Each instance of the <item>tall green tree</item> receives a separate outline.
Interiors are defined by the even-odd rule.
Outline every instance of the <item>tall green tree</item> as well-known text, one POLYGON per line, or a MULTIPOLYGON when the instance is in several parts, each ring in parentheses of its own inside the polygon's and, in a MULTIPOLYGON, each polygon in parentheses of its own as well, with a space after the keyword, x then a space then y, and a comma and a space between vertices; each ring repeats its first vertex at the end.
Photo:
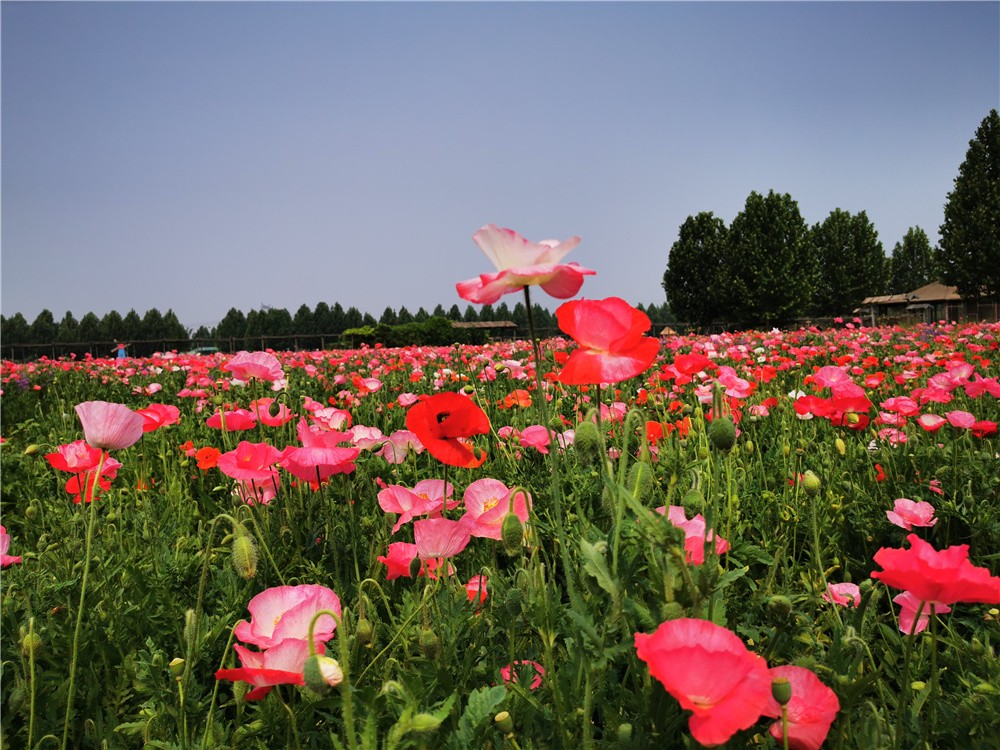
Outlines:
POLYGON ((121 319, 121 327, 120 331, 116 336, 120 341, 131 342, 141 338, 145 338, 143 320, 134 309, 130 309, 128 313, 121 319))
POLYGON ((88 312, 80 319, 79 328, 79 341, 86 343, 90 343, 95 342, 101 339, 101 322, 94 312, 88 312))
POLYGON ((164 339, 170 344, 171 348, 181 348, 186 347, 190 339, 190 331, 180 322, 172 308, 168 308, 165 314, 164 312, 162 322, 164 339))
POLYGON ((293 333, 301 335, 306 335, 319 332, 314 329, 315 320, 313 312, 308 305, 303 303, 296 312, 293 318, 293 333))
POLYGON ((30 326, 22 314, 19 312, 13 315, 9 318, 4 318, 0 317, 0 341, 6 346, 28 343, 30 339, 30 326))
POLYGON ((731 312, 728 308, 728 296, 725 284, 726 260, 728 253, 728 231, 723 220, 708 212, 702 212, 693 217, 689 216, 680 227, 678 239, 671 248, 662 284, 672 313, 679 319, 701 327, 714 321, 728 318, 731 312))
POLYGON ((935 259, 935 252, 930 243, 927 234, 919 227, 915 226, 908 229, 901 242, 896 242, 889 261, 890 277, 888 288, 889 292, 895 294, 910 292, 935 280, 938 276, 935 259))
POLYGON ((76 343, 80 341, 79 334, 79 323, 70 311, 67 311, 59 323, 57 339, 60 343, 76 343))
POLYGON ((766 197, 752 191, 742 211, 734 218, 729 230, 729 257, 727 261, 726 283, 728 296, 723 302, 732 323, 741 326, 768 326, 786 322, 806 314, 812 301, 819 271, 817 259, 808 242, 808 229, 799 211, 797 203, 787 194, 780 194, 771 190, 766 197))
POLYGON ((321 301, 317 303, 312 314, 312 324, 313 328, 312 333, 317 334, 325 334, 334 332, 333 317, 332 312, 329 306, 326 302, 321 301))
POLYGON ((43 309, 33 321, 30 327, 30 343, 39 344, 49 344, 57 340, 58 332, 58 326, 51 311, 47 309, 43 309))
MULTIPOLYGON (((247 327, 247 322, 246 317, 242 311, 231 307, 224 317, 218 324, 215 329, 215 335, 220 341, 219 347, 227 346, 224 340, 231 339, 242 339, 247 327)), ((237 341, 234 345, 238 348, 242 346, 242 342, 237 341)))
POLYGON ((364 325, 362 313, 355 306, 350 306, 345 313, 344 320, 345 329, 356 328, 360 327, 364 325))
POLYGON ((809 233, 809 241, 819 262, 819 273, 813 303, 813 313, 828 316, 850 313, 865 297, 886 293, 888 274, 885 252, 876 230, 864 211, 854 215, 837 207, 823 222, 814 225, 809 233))
POLYGON ((976 298, 983 294, 994 299, 1000 298, 1000 116, 995 108, 983 120, 970 143, 952 190, 948 195, 944 210, 944 222, 940 228, 938 262, 945 282, 955 286, 963 297, 976 298))
MULTIPOLYGON (((111 310, 102 317, 100 327, 100 338, 104 341, 110 341, 115 340, 126 341, 124 330, 124 322, 122 316, 115 310, 111 310)), ((134 310, 129 314, 134 314, 134 310)))
POLYGON ((338 301, 332 306, 330 318, 331 322, 331 327, 329 331, 325 331, 322 333, 330 333, 339 334, 349 327, 345 311, 338 301))
POLYGON ((378 321, 380 324, 387 325, 394 325, 398 323, 398 317, 395 311, 391 307, 387 306, 378 321))

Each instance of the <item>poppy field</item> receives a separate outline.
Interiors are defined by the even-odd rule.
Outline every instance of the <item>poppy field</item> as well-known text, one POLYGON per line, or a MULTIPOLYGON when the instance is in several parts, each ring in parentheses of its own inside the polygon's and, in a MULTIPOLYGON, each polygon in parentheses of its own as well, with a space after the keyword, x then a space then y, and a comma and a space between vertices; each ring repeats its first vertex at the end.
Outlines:
MULTIPOLYGON (((563 338, 450 346, 194 355, 167 352, 149 358, 43 360, 2 364, 2 740, 11 748, 744 748, 997 748, 1000 735, 1000 384, 996 375, 1000 324, 973 323, 871 328, 850 320, 834 328, 655 338, 645 315, 620 298, 564 301, 556 312, 563 338)), ((509 231, 485 226, 475 239, 497 270, 456 286, 461 298, 485 305, 509 293, 575 298, 590 271, 562 260, 576 241, 531 243, 509 231)))

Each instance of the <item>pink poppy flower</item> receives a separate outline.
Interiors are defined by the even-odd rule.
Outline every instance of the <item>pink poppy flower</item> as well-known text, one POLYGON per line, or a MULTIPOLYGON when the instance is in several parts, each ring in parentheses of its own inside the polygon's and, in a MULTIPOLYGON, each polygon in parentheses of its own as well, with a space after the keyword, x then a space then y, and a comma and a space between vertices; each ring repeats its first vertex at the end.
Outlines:
POLYGON ((414 522, 414 540, 417 547, 418 554, 421 559, 437 559, 453 557, 465 549, 471 539, 471 524, 468 520, 455 521, 441 517, 425 519, 414 522))
POLYGON ((542 679, 546 673, 543 667, 537 662, 529 660, 519 660, 511 663, 500 669, 500 674, 505 684, 515 683, 519 683, 521 675, 527 676, 532 675, 531 682, 529 686, 529 690, 534 690, 542 685, 542 679))
POLYGON ((739 637, 727 629, 705 620, 682 618, 663 623, 653 634, 635 633, 635 646, 638 658, 647 663, 650 672, 680 704, 682 708, 694 712, 689 720, 689 728, 694 739, 705 746, 726 743, 738 731, 752 726, 759 718, 771 695, 771 678, 765 660, 747 649, 739 637))
POLYGON ((389 545, 387 555, 377 557, 377 560, 387 566, 387 580, 393 580, 400 577, 410 577, 410 567, 412 562, 417 556, 417 545, 404 542, 394 542, 389 545))
MULTIPOLYGON (((706 532, 706 521, 702 515, 698 514, 691 519, 687 519, 684 508, 680 506, 670 506, 666 513, 668 519, 672 525, 684 531, 685 537, 685 559, 688 564, 699 565, 704 564, 706 543, 710 544, 714 542, 714 547, 716 555, 724 554, 730 547, 728 541, 715 534, 714 530, 706 532)), ((658 512, 662 513, 665 511, 658 508, 658 512)))
POLYGON ((402 464, 411 450, 416 454, 422 453, 424 448, 416 434, 408 430, 396 430, 383 442, 382 447, 375 453, 391 464, 402 464))
POLYGON ((334 447, 305 447, 287 446, 280 454, 276 463, 298 479, 307 482, 321 482, 333 475, 354 472, 356 467, 354 462, 359 454, 358 448, 334 447))
POLYGON ((480 604, 484 602, 488 596, 487 587, 488 577, 484 575, 476 575, 469 579, 465 586, 468 598, 470 602, 476 602, 480 604))
POLYGON ((230 372, 235 380, 246 382, 252 379, 257 379, 263 381, 273 382, 284 378, 284 373, 278 359, 272 354, 260 351, 251 353, 246 351, 240 351, 227 363, 222 366, 222 370, 230 372))
POLYGON ((277 475, 277 471, 273 466, 281 456, 281 452, 270 444, 264 443, 252 443, 248 441, 241 441, 235 450, 220 455, 217 464, 220 471, 232 478, 247 481, 260 482, 269 480, 277 475))
POLYGON ((928 432, 935 432, 942 428, 947 422, 946 418, 936 415, 927 413, 919 416, 917 422, 921 428, 928 432))
POLYGON ((956 428, 965 429, 970 429, 976 421, 974 415, 968 412, 959 410, 954 410, 945 414, 949 423, 956 428))
POLYGON ((508 513, 514 513, 522 523, 528 522, 531 496, 522 491, 513 491, 502 482, 492 478, 482 478, 469 484, 463 496, 466 513, 464 518, 469 518, 471 535, 480 538, 502 539, 502 522, 508 513))
POLYGON ((154 403, 142 409, 135 410, 143 418, 143 432, 149 432, 154 431, 162 427, 176 424, 180 419, 180 410, 176 406, 158 403, 154 403))
MULTIPOLYGON (((392 530, 393 535, 404 524, 416 517, 440 511, 447 497, 451 496, 453 488, 450 484, 445 488, 443 480, 423 480, 411 489, 398 485, 389 485, 379 492, 378 497, 379 506, 386 512, 400 515, 392 530)), ((449 502, 449 508, 455 507, 457 503, 449 502)))
POLYGON ((345 432, 339 432, 323 427, 318 424, 308 424, 305 419, 301 419, 297 425, 297 435, 303 447, 334 448, 339 447, 340 443, 352 442, 352 434, 345 432))
POLYGON ((456 287, 460 298, 479 304, 494 304, 505 294, 514 293, 527 286, 539 285, 548 294, 559 299, 567 299, 576 295, 582 285, 584 276, 596 274, 593 270, 584 268, 575 263, 564 264, 559 261, 581 242, 579 237, 572 237, 560 243, 551 239, 533 244, 511 229, 501 229, 494 225, 486 225, 473 235, 473 239, 496 268, 498 272, 482 274, 477 278, 457 283, 456 287))
POLYGON ((558 381, 568 385, 580 385, 621 382, 641 374, 651 366, 659 350, 659 339, 644 336, 652 324, 647 316, 616 296, 600 300, 576 300, 562 304, 556 312, 559 327, 576 341, 579 347, 572 352, 558 375, 558 381))
POLYGON ((843 606, 850 606, 859 607, 861 599, 860 589, 858 585, 850 582, 841 582, 843 583, 828 584, 827 589, 828 593, 822 594, 822 599, 829 602, 843 606))
POLYGON ((889 586, 910 592, 921 601, 948 604, 959 602, 1000 604, 1000 578, 992 575, 988 569, 972 565, 968 558, 969 545, 957 545, 939 551, 915 534, 906 536, 910 544, 910 549, 880 548, 872 558, 884 570, 872 572, 871 577, 878 579, 889 586))
MULTIPOLYGON (((261 652, 256 652, 235 643, 233 647, 240 659, 242 667, 238 668, 218 670, 215 674, 216 680, 243 681, 255 687, 243 696, 248 700, 259 700, 265 697, 275 685, 283 684, 304 685, 304 666, 310 652, 307 639, 296 639, 288 638, 261 652)), ((319 653, 325 652, 322 644, 318 644, 319 653)))
MULTIPOLYGON (((251 644, 263 649, 270 649, 287 639, 300 640, 307 644, 309 624, 315 614, 321 610, 330 610, 341 616, 341 604, 338 596, 332 589, 311 583, 294 586, 280 586, 267 589, 253 597, 248 604, 251 621, 241 620, 234 628, 234 636, 244 643, 251 644)), ((337 626, 336 621, 331 615, 319 616, 313 631, 314 642, 317 646, 331 639, 337 626)))
POLYGON ((909 634, 922 632, 927 628, 932 611, 936 614, 945 614, 951 612, 951 607, 935 602, 923 602, 909 591, 905 591, 893 597, 893 602, 900 605, 899 621, 898 626, 901 632, 909 634), (916 617, 919 610, 920 618, 916 617), (913 626, 916 619, 916 627, 913 626))
POLYGON ((243 431, 255 428, 257 421, 256 415, 245 409, 236 409, 222 412, 218 411, 206 420, 206 425, 211 428, 216 429, 221 429, 228 432, 243 431))
MULTIPOLYGON (((792 750, 817 750, 821 747, 840 708, 839 700, 833 690, 821 682, 812 670, 802 667, 790 665, 770 668, 771 679, 782 678, 787 680, 791 688, 791 698, 786 706, 788 725, 788 747, 792 750)), ((783 741, 781 714, 781 705, 771 696, 761 714, 780 720, 770 724, 769 731, 781 747, 783 741)))
POLYGON ((11 540, 10 536, 3 525, 0 525, 0 567, 5 568, 22 562, 22 556, 12 556, 7 554, 11 540))
POLYGON ((548 447, 551 441, 551 430, 542 425, 532 425, 527 427, 519 433, 518 437, 521 447, 529 447, 537 449, 541 454, 548 454, 548 447))
POLYGON ((254 401, 249 404, 249 409, 256 417, 259 422, 267 426, 274 427, 281 426, 291 421, 295 415, 284 403, 277 402, 272 398, 261 398, 254 401), (272 411, 276 412, 272 415, 272 411))
POLYGON ((312 416, 314 423, 326 429, 333 430, 339 430, 343 428, 350 428, 352 423, 352 415, 347 411, 331 407, 324 407, 313 410, 312 416))
POLYGON ((369 450, 378 446, 386 439, 379 428, 358 425, 351 428, 350 431, 354 445, 362 450, 369 450))
POLYGON ((142 437, 144 420, 141 416, 122 404, 99 401, 88 401, 76 405, 75 410, 82 424, 86 442, 93 447, 109 450, 114 450, 127 448, 136 443, 142 437))
POLYGON ((887 517, 893 524, 910 531, 914 526, 923 527, 929 527, 935 525, 938 519, 934 518, 935 509, 929 502, 915 501, 905 498, 900 498, 894 501, 894 509, 886 512, 887 517))
POLYGON ((80 473, 96 469, 101 457, 102 451, 98 448, 91 447, 84 440, 78 440, 71 443, 57 446, 56 452, 46 454, 45 458, 51 466, 57 470, 74 473, 80 473))
POLYGON ((256 504, 267 505, 276 497, 280 488, 280 480, 276 473, 275 476, 267 480, 258 482, 241 480, 235 480, 233 494, 243 502, 251 506, 256 504))

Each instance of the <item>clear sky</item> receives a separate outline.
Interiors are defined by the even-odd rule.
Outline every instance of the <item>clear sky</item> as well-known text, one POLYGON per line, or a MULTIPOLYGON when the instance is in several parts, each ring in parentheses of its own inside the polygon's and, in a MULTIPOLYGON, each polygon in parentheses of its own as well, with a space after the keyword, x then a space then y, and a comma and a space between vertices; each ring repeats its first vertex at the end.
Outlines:
POLYGON ((916 224, 936 243, 945 201, 975 130, 991 108, 1000 107, 1000 2, 553 3, 29 3, 4 1, 2 16, 2 312, 32 319, 45 307, 56 315, 173 309, 185 326, 215 325, 228 310, 340 303, 380 316, 382 309, 459 304, 454 283, 492 269, 470 236, 487 222, 513 228, 532 240, 583 237, 569 258, 598 272, 586 280, 581 295, 663 303, 662 277, 680 225, 690 215, 709 210, 731 223, 751 191, 790 193, 809 225, 823 220, 834 208, 867 212, 887 252, 916 224))

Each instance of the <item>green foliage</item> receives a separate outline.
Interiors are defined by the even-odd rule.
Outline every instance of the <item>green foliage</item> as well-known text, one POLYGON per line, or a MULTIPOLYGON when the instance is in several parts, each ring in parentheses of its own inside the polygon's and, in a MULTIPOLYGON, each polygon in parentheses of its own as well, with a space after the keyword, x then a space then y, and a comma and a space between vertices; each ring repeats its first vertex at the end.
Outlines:
POLYGON ((973 300, 983 294, 995 300, 1000 298, 1000 115, 995 108, 983 120, 970 143, 952 190, 948 195, 944 211, 944 221, 940 228, 938 263, 945 282, 958 288, 958 294, 973 300))
POLYGON ((925 232, 919 227, 910 227, 900 242, 895 243, 889 263, 890 273, 889 292, 895 294, 911 292, 935 280, 938 276, 934 251, 925 232))
POLYGON ((877 232, 864 211, 854 215, 836 208, 825 220, 811 228, 808 240, 819 263, 819 274, 813 301, 813 313, 825 316, 849 314, 865 297, 884 293, 888 282, 887 263, 883 247, 878 238, 877 232))
POLYGON ((729 284, 729 308, 731 320, 745 326, 769 326, 790 321, 808 313, 815 291, 819 273, 818 260, 808 241, 808 231, 797 204, 788 194, 779 194, 771 190, 766 197, 754 192, 748 197, 744 209, 734 218, 729 231, 728 280, 729 284))
POLYGON ((680 229, 679 238, 671 248, 667 268, 662 283, 672 314, 681 320, 702 327, 720 320, 728 320, 730 296, 727 286, 728 231, 722 219, 716 217, 710 212, 703 212, 685 220, 680 229))

